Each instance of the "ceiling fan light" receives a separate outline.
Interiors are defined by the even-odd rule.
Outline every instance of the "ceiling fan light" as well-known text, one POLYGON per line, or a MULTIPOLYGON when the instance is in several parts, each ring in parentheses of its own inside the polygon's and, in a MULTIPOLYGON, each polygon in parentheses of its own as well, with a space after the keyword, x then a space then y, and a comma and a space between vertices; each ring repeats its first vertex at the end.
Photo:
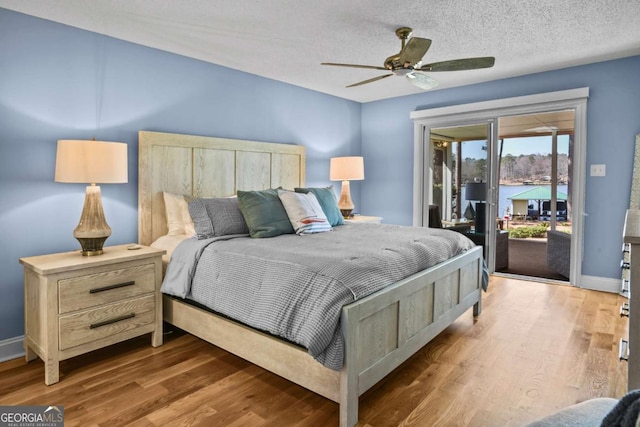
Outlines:
POLYGON ((419 73, 414 72, 406 75, 407 80, 416 86, 424 90, 432 89, 438 86, 438 82, 434 79, 425 74, 419 73))
POLYGON ((413 68, 409 67, 410 68, 397 68, 392 70, 393 73, 397 76, 407 76, 411 74, 414 71, 413 68))

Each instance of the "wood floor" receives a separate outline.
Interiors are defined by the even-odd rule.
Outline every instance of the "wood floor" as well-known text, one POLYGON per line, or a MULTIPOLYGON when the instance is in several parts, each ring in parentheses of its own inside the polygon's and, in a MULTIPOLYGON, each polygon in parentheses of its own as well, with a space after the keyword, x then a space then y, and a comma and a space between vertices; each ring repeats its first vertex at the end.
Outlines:
MULTIPOLYGON (((599 396, 621 397, 626 391, 626 363, 617 360, 618 339, 627 335, 627 319, 619 316, 620 296, 561 286, 493 277, 488 292, 483 295, 483 313, 474 321, 470 310, 455 323, 360 399, 359 426, 517 426, 576 402, 599 396)), ((165 345, 153 349, 149 337, 138 338, 62 362, 60 383, 45 387, 43 363, 39 360, 26 364, 23 358, 0 363, 0 405, 64 405, 66 426, 117 425, 148 426, 329 426, 338 424, 338 405, 189 335, 176 331, 165 335, 165 345)))

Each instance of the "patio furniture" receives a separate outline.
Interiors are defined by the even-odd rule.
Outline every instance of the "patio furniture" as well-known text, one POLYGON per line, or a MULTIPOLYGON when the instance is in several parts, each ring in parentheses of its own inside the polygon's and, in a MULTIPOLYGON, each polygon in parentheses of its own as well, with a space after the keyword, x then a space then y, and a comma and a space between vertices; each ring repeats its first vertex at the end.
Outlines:
MULTIPOLYGON (((446 226, 441 219, 439 205, 429 205, 429 219, 428 223, 430 228, 444 228, 448 230, 455 231, 463 234, 471 240, 477 245, 481 245, 486 257, 485 242, 485 233, 480 233, 470 229, 474 222, 463 222, 465 223, 447 222, 446 226)), ((497 230, 496 239, 496 248, 495 252, 496 257, 495 268, 496 271, 508 269, 509 263, 509 235, 507 231, 497 230)), ((497 228, 498 222, 495 223, 497 228)))
POLYGON ((549 270, 556 272, 564 277, 569 278, 570 274, 570 258, 571 234, 555 230, 549 230, 547 233, 547 266, 549 270))
MULTIPOLYGON (((509 235, 508 231, 504 231, 496 230, 495 253, 495 271, 505 270, 509 268, 509 235)), ((482 246, 486 257, 485 242, 485 233, 478 233, 474 231, 461 232, 476 244, 482 246)))

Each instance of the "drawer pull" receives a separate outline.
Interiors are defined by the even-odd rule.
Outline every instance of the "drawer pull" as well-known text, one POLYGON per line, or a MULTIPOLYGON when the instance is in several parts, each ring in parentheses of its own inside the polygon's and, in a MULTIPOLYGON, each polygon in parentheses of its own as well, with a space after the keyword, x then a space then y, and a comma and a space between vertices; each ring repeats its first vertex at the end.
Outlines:
POLYGON ((626 303, 621 304, 620 309, 620 316, 622 317, 627 316, 625 317, 629 317, 630 311, 630 307, 628 302, 624 302, 626 303))
POLYGON ((119 322, 125 320, 130 319, 135 317, 135 313, 130 313, 125 315, 124 315, 108 320, 92 324, 89 325, 90 329, 93 329, 108 325, 119 322))
POLYGON ((621 339, 619 345, 619 360, 623 360, 628 361, 629 355, 628 341, 623 339, 621 339))
POLYGON ((625 295, 629 293, 629 280, 627 279, 622 279, 621 284, 621 292, 624 296, 625 295))
POLYGON ((626 260, 621 260, 620 265, 621 268, 624 269, 630 269, 630 263, 625 261, 626 260))
POLYGON ((125 282, 117 284, 102 287, 98 288, 90 289, 89 292, 91 294, 102 292, 119 288, 135 285, 135 281, 128 281, 130 282, 125 282))

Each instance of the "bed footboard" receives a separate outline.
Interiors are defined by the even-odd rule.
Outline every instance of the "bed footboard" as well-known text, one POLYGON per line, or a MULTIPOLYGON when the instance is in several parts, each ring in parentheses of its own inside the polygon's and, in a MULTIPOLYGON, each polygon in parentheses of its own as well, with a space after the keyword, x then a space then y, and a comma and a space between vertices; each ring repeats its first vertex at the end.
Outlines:
POLYGON ((341 322, 346 347, 345 364, 341 373, 340 390, 340 426, 345 427, 355 425, 358 419, 358 397, 406 360, 447 327, 473 305, 473 315, 480 315, 481 307, 482 273, 482 247, 477 247, 432 268, 423 271, 343 308, 341 322))
POLYGON ((333 371, 314 360, 305 350, 274 337, 257 331, 172 297, 164 295, 164 320, 211 343, 338 403, 340 407, 340 426, 354 426, 358 421, 358 397, 387 375, 441 332, 473 305, 475 316, 481 312, 482 248, 477 247, 432 268, 425 270, 344 307, 341 316, 341 327, 345 342, 345 363, 341 372, 333 371))

